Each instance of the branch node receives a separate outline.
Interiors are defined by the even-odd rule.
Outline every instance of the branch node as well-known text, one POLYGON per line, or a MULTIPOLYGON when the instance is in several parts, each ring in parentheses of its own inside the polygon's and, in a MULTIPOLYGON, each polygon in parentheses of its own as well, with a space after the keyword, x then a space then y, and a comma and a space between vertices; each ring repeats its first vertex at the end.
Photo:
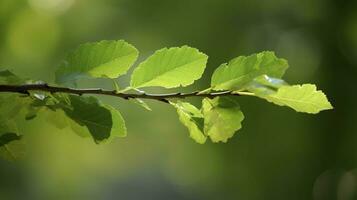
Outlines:
POLYGON ((24 94, 28 96, 30 96, 30 94, 28 90, 20 90, 19 92, 22 94, 24 94))
POLYGON ((158 100, 165 103, 169 103, 169 101, 167 99, 163 98, 159 99, 158 100))

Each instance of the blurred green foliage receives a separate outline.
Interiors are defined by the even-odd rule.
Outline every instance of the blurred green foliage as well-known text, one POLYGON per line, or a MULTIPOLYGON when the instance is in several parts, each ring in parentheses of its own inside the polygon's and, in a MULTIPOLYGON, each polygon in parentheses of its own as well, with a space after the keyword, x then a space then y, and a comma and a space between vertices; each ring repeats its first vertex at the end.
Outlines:
MULTIPOLYGON (((179 123, 174 109, 167 105, 149 101, 152 112, 143 111, 140 107, 121 100, 109 98, 101 98, 119 108, 127 122, 128 138, 118 139, 109 144, 97 145, 66 130, 60 131, 40 120, 18 124, 30 132, 27 158, 19 163, 0 162, 0 199, 223 199, 275 200, 282 199, 356 199, 357 135, 357 115, 355 85, 357 70, 357 1, 317 0, 280 0, 270 1, 248 0, 184 0, 178 1, 150 0, 0 0, 0 67, 12 69, 16 74, 53 83, 55 71, 66 53, 82 43, 107 39, 124 39, 136 46, 142 52, 138 60, 142 60, 155 50, 163 47, 188 45, 196 47, 209 56, 207 74, 211 74, 220 64, 240 55, 246 55, 264 50, 274 50, 279 57, 287 58, 290 67, 285 79, 292 84, 299 82, 314 82, 327 93, 336 110, 315 115, 297 114, 289 109, 268 104, 258 99, 242 97, 240 102, 246 117, 240 132, 226 144, 213 144, 199 145, 188 138, 187 130, 179 123)), ((95 86, 99 84, 105 88, 111 88, 113 83, 99 79, 94 81, 84 81, 80 85, 95 86)), ((186 90, 199 89, 210 83, 209 76, 202 80, 186 90)), ((119 84, 126 86, 129 76, 119 79, 119 84)))

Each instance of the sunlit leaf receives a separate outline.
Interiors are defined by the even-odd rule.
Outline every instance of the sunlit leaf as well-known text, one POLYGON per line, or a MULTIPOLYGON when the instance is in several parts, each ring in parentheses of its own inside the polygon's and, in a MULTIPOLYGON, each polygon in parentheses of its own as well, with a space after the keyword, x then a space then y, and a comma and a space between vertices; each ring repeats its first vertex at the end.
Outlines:
POLYGON ((171 103, 177 110, 178 116, 179 114, 179 119, 182 124, 188 128, 190 135, 190 137, 196 141, 196 142, 201 144, 205 143, 206 139, 206 137, 203 132, 203 122, 204 124, 203 116, 199 109, 189 103, 185 102, 180 102, 180 101, 176 103, 171 103))
POLYGON ((253 80, 257 77, 265 74, 272 77, 277 78, 281 78, 285 72, 288 67, 288 64, 286 60, 279 58, 277 58, 273 52, 266 51, 248 56, 240 56, 231 60, 228 64, 225 63, 218 67, 213 74, 211 82, 211 88, 215 90, 240 90, 244 88, 244 86, 253 80))
POLYGON ((272 78, 266 75, 264 75, 255 79, 246 87, 248 91, 253 92, 257 96, 275 104, 282 106, 286 106, 290 107, 299 112, 303 112, 315 114, 323 110, 332 109, 332 106, 323 92, 316 89, 316 86, 312 84, 294 85, 290 86, 284 81, 280 79, 272 78))
POLYGON ((282 106, 287 106, 292 108, 298 112, 304 112, 314 114, 324 110, 328 110, 333 108, 331 104, 323 92, 317 89, 315 85, 311 84, 305 84, 301 85, 282 86, 274 93, 266 94, 258 93, 258 96, 267 100, 275 104, 282 106))
POLYGON ((110 111, 112 118, 112 122, 113 126, 112 127, 110 136, 109 140, 111 140, 117 137, 126 137, 127 135, 127 130, 125 124, 125 122, 120 112, 116 109, 111 106, 107 105, 103 105, 104 107, 110 111))
POLYGON ((248 84, 247 85, 245 88, 249 91, 254 93, 255 95, 260 96, 264 96, 275 93, 280 87, 284 86, 288 86, 289 84, 284 81, 284 80, 276 78, 273 78, 266 75, 263 75, 256 78, 248 84))
POLYGON ((138 56, 138 52, 136 48, 130 44, 122 40, 116 41, 104 41, 93 43, 87 43, 80 46, 73 52, 69 54, 66 60, 65 65, 59 68, 56 73, 56 78, 57 82, 61 83, 74 81, 82 76, 103 77, 111 78, 115 78, 126 73, 136 60, 138 56))
POLYGON ((197 49, 186 46, 181 46, 183 47, 165 48, 157 51, 151 56, 146 60, 139 65, 134 71, 131 78, 131 87, 136 88, 146 87, 153 86, 158 86, 168 88, 173 88, 181 86, 186 86, 192 84, 195 80, 200 79, 202 75, 206 66, 208 56, 198 51, 197 49))
POLYGON ((206 98, 202 100, 202 110, 204 118, 204 133, 210 137, 213 142, 225 142, 234 135, 234 133, 242 127, 241 122, 243 121, 244 117, 239 105, 235 99, 227 97, 217 97, 213 99, 206 98))

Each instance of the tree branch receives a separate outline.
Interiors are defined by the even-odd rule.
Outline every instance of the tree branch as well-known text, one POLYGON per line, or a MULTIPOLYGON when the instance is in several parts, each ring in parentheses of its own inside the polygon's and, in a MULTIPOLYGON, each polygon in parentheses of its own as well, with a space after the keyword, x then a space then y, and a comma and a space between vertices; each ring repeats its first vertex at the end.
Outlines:
POLYGON ((175 98, 198 97, 204 97, 213 98, 219 96, 241 96, 241 94, 236 93, 232 93, 232 91, 226 91, 210 93, 200 93, 200 91, 197 91, 189 93, 181 93, 159 94, 154 94, 142 93, 138 94, 134 93, 121 93, 114 90, 107 90, 99 88, 81 89, 72 88, 55 86, 51 86, 47 84, 27 84, 23 85, 0 85, 0 93, 5 92, 25 94, 29 94, 29 91, 40 91, 54 93, 63 93, 79 95, 90 94, 102 95, 119 97, 127 100, 131 98, 150 99, 161 101, 167 103, 168 101, 167 99, 175 98))

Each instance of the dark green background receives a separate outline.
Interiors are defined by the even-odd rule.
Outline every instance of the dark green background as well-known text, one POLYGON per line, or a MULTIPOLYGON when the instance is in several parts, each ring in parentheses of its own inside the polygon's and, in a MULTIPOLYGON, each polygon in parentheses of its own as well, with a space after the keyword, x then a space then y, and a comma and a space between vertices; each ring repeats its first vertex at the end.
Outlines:
MULTIPOLYGON (((127 123, 128 137, 103 145, 97 145, 89 139, 83 139, 68 130, 58 130, 40 119, 19 125, 25 130, 29 145, 26 159, 16 164, 0 160, 0 199, 195 199, 299 200, 312 199, 334 199, 343 200, 356 199, 357 175, 357 93, 356 89, 357 75, 357 1, 323 0, 182 0, 175 1, 161 0, 0 0, 0 66, 21 75, 50 82, 54 81, 54 71, 67 52, 81 43, 106 39, 124 39, 139 48, 141 61, 158 48, 185 45, 194 46, 209 55, 209 63, 203 79, 197 82, 194 86, 184 90, 202 89, 207 87, 213 70, 220 64, 239 55, 246 55, 264 50, 272 50, 289 61, 290 67, 284 79, 291 83, 315 83, 327 94, 335 109, 315 115, 296 113, 288 108, 271 105, 259 99, 242 97, 240 103, 246 117, 241 130, 226 144, 197 144, 189 138, 187 130, 179 123, 174 109, 167 105, 149 101, 154 111, 148 112, 137 106, 122 100, 107 98, 101 98, 119 108, 127 123)), ((111 83, 103 80, 82 82, 86 86, 111 87, 111 83)), ((120 79, 121 86, 126 86, 129 76, 120 79)))

